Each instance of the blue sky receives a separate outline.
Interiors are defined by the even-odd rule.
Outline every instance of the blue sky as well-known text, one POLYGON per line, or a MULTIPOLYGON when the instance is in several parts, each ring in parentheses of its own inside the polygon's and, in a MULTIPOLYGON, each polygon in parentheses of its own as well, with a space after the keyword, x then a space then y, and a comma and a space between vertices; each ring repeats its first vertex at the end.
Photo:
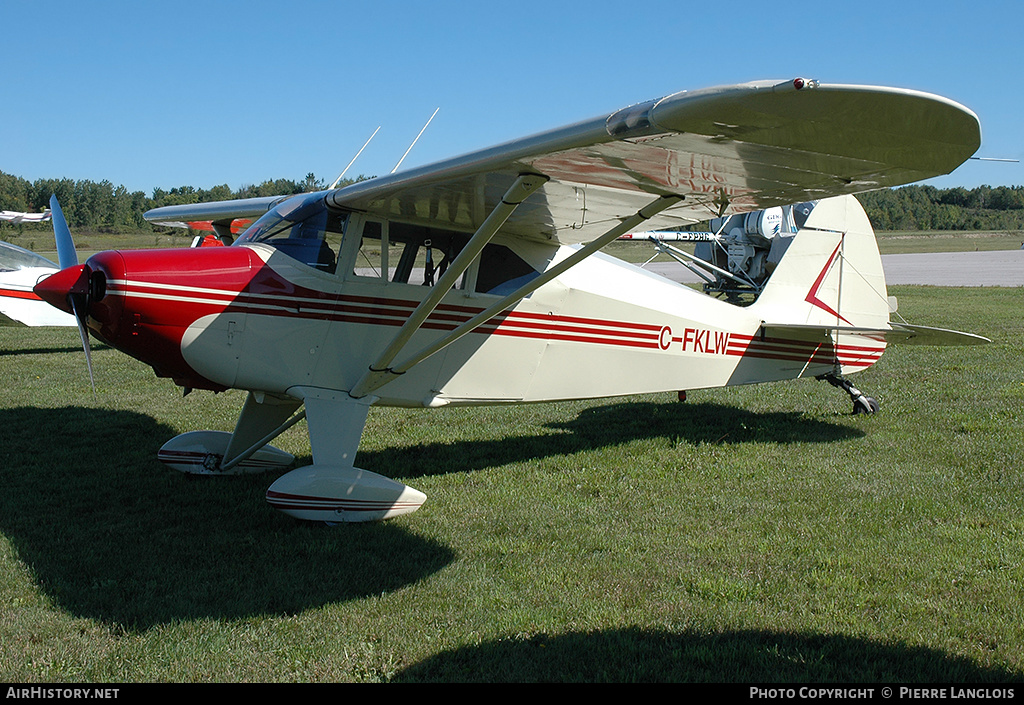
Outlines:
MULTIPOLYGON (((380 131, 347 175, 389 173, 436 108, 438 114, 403 164, 403 169, 585 119, 677 91, 758 79, 804 76, 825 82, 889 85, 933 92, 961 102, 979 115, 984 135, 980 156, 1024 159, 1021 58, 1024 5, 1019 0, 846 2, 631 2, 523 0, 513 3, 449 2, 190 1, 166 3, 0 1, 3 40, 0 44, 4 104, 0 112, 0 171, 26 178, 105 179, 134 191, 226 184, 233 188, 277 178, 302 179, 308 172, 333 181, 379 125, 380 131)), ((938 187, 1024 184, 1024 164, 971 161, 949 176, 930 181, 938 187)))

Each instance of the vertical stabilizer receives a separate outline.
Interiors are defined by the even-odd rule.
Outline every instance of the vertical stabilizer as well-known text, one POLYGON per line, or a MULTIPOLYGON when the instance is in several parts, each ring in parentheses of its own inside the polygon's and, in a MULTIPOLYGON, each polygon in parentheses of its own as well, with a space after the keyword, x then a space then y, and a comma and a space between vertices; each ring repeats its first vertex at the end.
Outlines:
POLYGON ((863 208, 853 196, 842 196, 817 202, 776 268, 753 308, 767 324, 884 329, 888 327, 890 309, 883 270, 873 230, 863 208))

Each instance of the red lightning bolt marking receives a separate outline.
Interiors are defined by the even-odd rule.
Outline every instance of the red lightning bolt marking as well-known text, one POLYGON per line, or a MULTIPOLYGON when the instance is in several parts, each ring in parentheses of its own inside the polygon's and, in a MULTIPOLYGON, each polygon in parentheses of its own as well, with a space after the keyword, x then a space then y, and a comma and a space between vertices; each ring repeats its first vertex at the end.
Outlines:
POLYGON ((854 325, 829 306, 818 297, 818 291, 825 277, 830 270, 837 258, 842 245, 841 241, 830 257, 825 266, 820 273, 806 296, 805 301, 835 316, 840 320, 850 325, 854 325))

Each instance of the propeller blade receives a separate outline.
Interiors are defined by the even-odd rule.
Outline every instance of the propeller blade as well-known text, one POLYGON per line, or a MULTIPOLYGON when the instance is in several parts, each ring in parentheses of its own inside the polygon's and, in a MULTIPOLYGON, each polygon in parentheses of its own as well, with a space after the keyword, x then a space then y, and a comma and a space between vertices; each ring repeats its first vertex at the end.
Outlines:
POLYGON ((89 267, 78 264, 78 257, 68 224, 55 194, 50 197, 50 207, 60 270, 61 271, 36 284, 40 296, 55 306, 70 311, 74 315, 86 357, 92 390, 95 396, 95 383, 91 357, 91 347, 87 325, 88 314, 88 289, 89 267))
POLYGON ((86 319, 88 315, 86 308, 86 303, 80 295, 68 295, 77 324, 84 351, 85 351, 88 371, 93 392, 95 395, 95 383, 92 363, 91 358, 91 347, 89 335, 86 325, 86 319))
POLYGON ((58 256, 58 263, 61 270, 78 264, 78 258, 71 234, 64 215, 55 194, 50 199, 51 218, 53 225, 58 256))

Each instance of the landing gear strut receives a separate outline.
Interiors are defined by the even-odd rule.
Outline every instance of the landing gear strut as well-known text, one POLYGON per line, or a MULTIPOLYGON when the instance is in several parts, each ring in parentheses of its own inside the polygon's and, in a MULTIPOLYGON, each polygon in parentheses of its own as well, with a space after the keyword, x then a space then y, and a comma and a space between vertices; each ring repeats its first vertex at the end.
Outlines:
POLYGON ((830 373, 815 377, 820 381, 826 381, 833 386, 841 389, 847 392, 850 396, 853 403, 853 414, 869 414, 877 412, 880 408, 879 403, 873 398, 865 395, 850 382, 837 374, 830 373))

